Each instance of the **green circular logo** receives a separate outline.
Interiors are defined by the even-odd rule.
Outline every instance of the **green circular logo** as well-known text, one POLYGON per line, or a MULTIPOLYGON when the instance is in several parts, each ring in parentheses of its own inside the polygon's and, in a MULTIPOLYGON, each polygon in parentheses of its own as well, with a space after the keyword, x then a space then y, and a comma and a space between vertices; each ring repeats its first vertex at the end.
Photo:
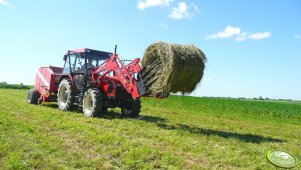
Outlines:
POLYGON ((271 150, 273 151, 269 151, 266 156, 267 156, 267 159, 273 164, 279 167, 286 168, 291 168, 295 167, 298 163, 298 159, 293 155, 289 153, 283 151, 277 150, 271 150))

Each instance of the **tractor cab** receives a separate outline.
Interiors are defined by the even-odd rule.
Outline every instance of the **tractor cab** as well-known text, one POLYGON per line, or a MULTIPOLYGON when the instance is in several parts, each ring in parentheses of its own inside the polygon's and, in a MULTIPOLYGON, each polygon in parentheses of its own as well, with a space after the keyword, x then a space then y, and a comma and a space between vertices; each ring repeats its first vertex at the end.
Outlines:
POLYGON ((77 49, 70 51, 69 51, 65 54, 63 59, 65 61, 61 78, 62 79, 67 77, 71 79, 75 85, 77 89, 84 89, 86 85, 89 80, 89 73, 91 73, 91 70, 105 62, 108 58, 109 59, 112 54, 112 53, 94 50, 85 48, 80 48, 82 49, 77 49))
POLYGON ((64 58, 63 58, 65 62, 63 69, 63 74, 70 74, 85 73, 92 67, 96 67, 103 63, 106 60, 112 55, 112 53, 94 50, 85 48, 80 48, 82 49, 77 49, 70 51, 64 55, 64 58))

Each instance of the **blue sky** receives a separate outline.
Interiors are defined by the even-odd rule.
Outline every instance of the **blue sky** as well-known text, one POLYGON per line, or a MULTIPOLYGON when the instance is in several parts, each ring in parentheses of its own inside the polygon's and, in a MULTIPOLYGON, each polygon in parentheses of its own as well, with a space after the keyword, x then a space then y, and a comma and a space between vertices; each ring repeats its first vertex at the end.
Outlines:
POLYGON ((99 0, 46 0, 42 1, 30 0, 0 0, 0 54, 1 64, 0 81, 6 81, 10 83, 16 83, 33 84, 37 67, 53 65, 58 66, 63 66, 63 54, 69 49, 84 47, 106 51, 113 51, 114 45, 118 43, 118 52, 122 58, 132 59, 143 56, 143 52, 149 44, 159 41, 184 44, 193 44, 203 50, 208 59, 204 77, 198 88, 192 95, 203 96, 258 97, 301 99, 301 0, 280 0, 276 1, 254 0, 241 1, 237 0, 150 0, 113 0, 109 1, 99 0))

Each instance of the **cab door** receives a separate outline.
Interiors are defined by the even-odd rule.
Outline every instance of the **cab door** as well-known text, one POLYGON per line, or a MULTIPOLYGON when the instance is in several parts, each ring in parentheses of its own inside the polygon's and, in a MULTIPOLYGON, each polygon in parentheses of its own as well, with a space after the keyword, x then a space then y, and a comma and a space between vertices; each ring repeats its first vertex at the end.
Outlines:
POLYGON ((73 78, 74 83, 76 87, 76 89, 80 90, 84 89, 85 79, 84 73, 82 69, 84 65, 84 60, 81 56, 80 54, 76 53, 74 54, 70 54, 70 67, 71 75, 73 78))

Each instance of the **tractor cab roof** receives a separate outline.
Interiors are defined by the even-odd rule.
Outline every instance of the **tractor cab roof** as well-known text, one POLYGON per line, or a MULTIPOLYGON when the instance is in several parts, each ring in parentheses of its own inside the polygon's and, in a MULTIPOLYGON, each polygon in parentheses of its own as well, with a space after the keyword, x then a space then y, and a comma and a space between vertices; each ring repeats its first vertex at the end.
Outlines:
POLYGON ((97 60, 105 60, 109 58, 110 58, 111 55, 113 55, 113 53, 101 51, 85 48, 78 48, 80 49, 70 50, 64 55, 64 60, 66 60, 68 53, 69 55, 72 54, 79 54, 81 58, 84 58, 86 55, 86 58, 89 58, 97 60))

